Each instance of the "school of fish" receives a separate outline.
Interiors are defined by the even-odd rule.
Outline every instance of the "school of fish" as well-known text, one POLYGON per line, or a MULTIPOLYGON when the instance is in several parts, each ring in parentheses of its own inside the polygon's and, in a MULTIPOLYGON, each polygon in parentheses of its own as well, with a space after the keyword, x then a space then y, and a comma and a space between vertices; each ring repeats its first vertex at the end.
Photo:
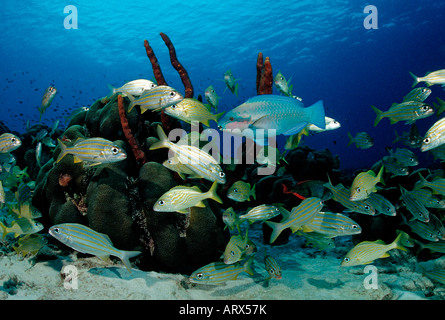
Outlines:
MULTIPOLYGON (((243 272, 250 276, 261 273, 265 282, 286 278, 286 269, 280 268, 280 258, 267 253, 267 248, 280 238, 286 229, 296 236, 305 238, 307 243, 325 251, 333 246, 337 237, 353 236, 362 233, 362 227, 350 216, 359 214, 371 217, 380 214, 391 217, 400 216, 410 233, 394 230, 394 241, 388 244, 380 240, 362 241, 353 246, 338 264, 345 267, 369 264, 379 259, 391 257, 391 250, 407 251, 417 243, 421 249, 445 254, 445 229, 442 223, 444 217, 441 210, 445 208, 445 175, 443 170, 412 170, 420 164, 414 152, 406 148, 388 148, 388 154, 368 170, 358 172, 347 186, 341 183, 334 185, 328 175, 325 181, 315 181, 311 194, 304 196, 283 184, 283 194, 299 199, 299 204, 289 209, 280 203, 262 203, 256 194, 256 185, 244 180, 228 181, 225 172, 229 167, 221 166, 215 156, 184 139, 174 144, 169 140, 162 127, 157 126, 158 142, 151 145, 150 150, 168 148, 171 152, 163 165, 180 176, 185 182, 169 190, 154 203, 153 210, 159 212, 177 212, 187 215, 192 207, 204 207, 211 201, 232 206, 222 211, 222 218, 231 236, 220 259, 198 268, 188 278, 192 284, 220 285, 237 278, 243 272), (417 179, 411 187, 401 185, 390 190, 399 194, 399 199, 391 202, 383 195, 387 185, 398 177, 408 175, 417 179), (248 238, 251 224, 261 224, 270 230, 270 235, 261 246, 248 238), (260 248, 264 253, 262 273, 255 269, 255 257, 260 248), (241 202, 256 204, 244 212, 233 209, 241 202), (205 180, 208 190, 204 191, 194 184, 195 179, 205 180), (330 208, 333 203, 343 208, 342 212, 332 212, 330 208), (227 187, 225 200, 222 194, 222 187, 227 187)), ((204 94, 207 104, 195 99, 186 98, 177 90, 168 86, 159 86, 153 81, 142 79, 130 81, 117 88, 110 86, 110 97, 115 94, 126 96, 130 102, 127 113, 135 109, 139 114, 161 111, 187 124, 201 123, 208 127, 213 120, 221 131, 250 138, 262 146, 265 142, 257 140, 257 132, 267 129, 269 138, 278 135, 288 136, 285 151, 297 148, 303 136, 338 129, 341 123, 326 115, 322 99, 306 108, 300 98, 292 95, 293 86, 279 70, 273 82, 280 95, 261 95, 253 97, 227 112, 216 113, 223 97, 217 95, 213 85, 208 86, 204 94)), ((35 182, 30 180, 26 172, 16 166, 13 152, 21 146, 20 138, 11 133, 3 133, 0 137, 0 205, 2 212, 0 223, 1 238, 17 239, 13 248, 19 255, 36 254, 46 243, 42 223, 36 220, 42 216, 30 203, 35 182)), ((415 148, 422 152, 430 151, 437 160, 445 161, 445 118, 437 120, 422 137, 416 130, 415 123, 443 111, 445 103, 440 99, 432 105, 425 102, 433 90, 425 87, 411 89, 400 103, 393 103, 385 112, 371 105, 376 115, 374 127, 387 117, 392 125, 401 122, 412 127, 400 137, 397 133, 395 143, 402 142, 409 148, 415 148)), ((58 139, 57 144, 50 138, 58 126, 58 121, 50 132, 43 128, 33 139, 36 163, 42 167, 41 150, 44 145, 55 150, 54 163, 70 161, 88 168, 127 159, 127 154, 118 144, 100 137, 91 137, 74 141, 58 139)), ((125 251, 114 247, 108 235, 96 231, 87 226, 74 223, 65 223, 51 226, 47 233, 67 246, 79 252, 93 255, 105 260, 111 255, 120 259, 130 273, 132 268, 130 259, 142 253, 138 251, 125 251)), ((414 80, 413 88, 423 81, 429 86, 445 84, 445 70, 437 70, 419 78, 410 72, 414 80)), ((356 148, 367 149, 374 146, 373 137, 366 132, 357 132, 354 136, 348 131, 349 145, 355 144, 356 148)), ((39 105, 40 120, 58 92, 54 86, 48 86, 39 105)), ((235 78, 229 69, 222 80, 231 93, 238 96, 240 79, 235 78)), ((425 271, 426 276, 445 284, 445 274, 440 271, 425 271)), ((281 154, 277 151, 279 160, 285 160, 285 153, 281 154)))

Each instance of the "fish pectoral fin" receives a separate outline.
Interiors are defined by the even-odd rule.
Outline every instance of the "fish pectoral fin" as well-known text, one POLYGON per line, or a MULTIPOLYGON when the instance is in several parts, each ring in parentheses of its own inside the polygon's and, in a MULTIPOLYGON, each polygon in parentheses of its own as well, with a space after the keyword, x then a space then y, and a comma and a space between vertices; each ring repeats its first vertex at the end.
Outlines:
POLYGON ((97 256, 97 257, 106 262, 110 261, 109 260, 109 255, 100 255, 102 256, 97 256))
POLYGON ((390 257, 390 254, 386 252, 387 253, 384 253, 381 257, 381 258, 385 258, 390 257))
POLYGON ((201 201, 199 202, 194 206, 197 207, 201 207, 202 208, 207 206, 201 201))
POLYGON ((83 161, 79 158, 80 157, 75 156, 73 156, 74 163, 79 163, 83 161))
POLYGON ((270 119, 269 119, 270 117, 266 115, 264 115, 256 120, 250 124, 250 127, 253 127, 257 129, 269 129, 270 119))
POLYGON ((307 122, 301 122, 301 123, 285 132, 283 132, 283 135, 290 136, 290 135, 294 135, 298 133, 305 128, 308 124, 307 122))

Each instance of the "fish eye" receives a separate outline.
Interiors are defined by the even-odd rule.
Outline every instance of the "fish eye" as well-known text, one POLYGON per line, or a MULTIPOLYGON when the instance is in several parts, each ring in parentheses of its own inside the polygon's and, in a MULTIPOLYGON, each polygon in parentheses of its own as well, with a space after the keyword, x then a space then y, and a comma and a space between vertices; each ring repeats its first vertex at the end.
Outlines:
POLYGON ((236 187, 235 189, 234 187, 233 192, 237 193, 238 191, 236 187))
POLYGON ((176 105, 173 105, 172 104, 171 109, 175 109, 176 107, 176 105))
POLYGON ((117 147, 112 147, 111 151, 112 151, 113 154, 118 154, 119 150, 117 147))
POLYGON ((272 274, 274 274, 275 273, 273 269, 271 269, 268 271, 272 274))
POLYGON ((176 92, 174 91, 172 91, 168 94, 172 97, 174 97, 176 94, 176 92))
POLYGON ((60 229, 59 228, 55 228, 52 230, 56 233, 60 233, 60 229))
POLYGON ((345 262, 349 262, 350 260, 350 258, 346 257, 344 259, 345 262))
POLYGON ((246 244, 245 249, 249 249, 250 247, 250 245, 248 244, 246 244))
POLYGON ((356 229, 358 226, 355 224, 354 223, 351 227, 353 228, 351 229, 356 229))
POLYGON ((430 109, 429 106, 426 105, 422 107, 421 110, 424 111, 428 111, 430 109))
POLYGON ((164 200, 160 200, 159 202, 158 200, 158 204, 162 206, 163 204, 164 206, 165 202, 164 200))
POLYGON ((360 193, 361 190, 360 187, 357 187, 356 190, 357 193, 360 193))
POLYGON ((423 143, 428 144, 432 141, 431 140, 430 138, 425 138, 423 141, 423 143))
POLYGON ((421 92, 423 93, 427 91, 427 88, 422 88, 421 92))
POLYGON ((229 119, 230 121, 234 121, 234 117, 230 117, 229 119))
POLYGON ((225 177, 225 173, 224 172, 220 172, 219 175, 221 178, 225 177))
POLYGON ((369 205, 365 205, 364 208, 366 210, 370 210, 370 209, 369 205))
POLYGON ((230 252, 231 256, 235 256, 235 252, 233 251, 230 252))
POLYGON ((202 279, 203 278, 203 274, 201 273, 199 273, 195 276, 199 279, 202 279))

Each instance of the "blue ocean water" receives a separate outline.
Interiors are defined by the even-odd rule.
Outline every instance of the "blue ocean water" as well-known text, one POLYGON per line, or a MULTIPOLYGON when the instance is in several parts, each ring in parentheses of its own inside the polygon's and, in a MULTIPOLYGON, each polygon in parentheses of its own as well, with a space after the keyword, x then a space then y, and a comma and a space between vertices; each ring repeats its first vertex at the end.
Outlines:
MULTIPOLYGON (((431 0, 389 1, 334 0, 280 1, 171 1, 50 1, 46 0, 21 2, 4 0, 0 12, 0 59, 1 63, 0 80, 2 90, 1 119, 12 131, 24 132, 26 119, 35 124, 40 119, 38 110, 44 90, 52 83, 59 91, 51 106, 46 112, 42 121, 49 126, 57 119, 62 120, 76 108, 90 105, 96 100, 108 94, 107 84, 118 86, 127 81, 139 78, 153 79, 153 73, 143 45, 144 38, 148 40, 156 53, 167 82, 181 91, 183 87, 178 75, 171 65, 167 49, 158 33, 163 32, 169 36, 175 46, 179 59, 190 75, 196 94, 204 95, 204 90, 212 84, 221 97, 221 110, 229 110, 255 95, 256 63, 258 52, 270 57, 274 75, 280 70, 294 86, 293 94, 302 97, 306 107, 322 98, 326 108, 326 114, 341 122, 342 127, 335 131, 322 133, 305 139, 306 144, 316 149, 329 149, 340 156, 341 168, 369 167, 387 153, 384 147, 392 145, 395 129, 399 132, 407 131, 410 127, 402 123, 392 125, 384 118, 377 127, 373 126, 375 115, 370 105, 386 111, 393 102, 400 102, 411 89, 412 79, 408 71, 422 77, 426 72, 444 68, 445 52, 444 2, 431 0), (364 130, 374 137, 375 145, 371 149, 359 150, 352 146, 348 147, 347 131, 353 134, 364 130), (229 68, 239 80, 239 97, 234 96, 229 90, 224 92, 223 74, 229 68), (363 23, 368 14, 362 11, 368 5, 374 5, 378 10, 378 29, 366 29, 363 23), (66 29, 63 22, 69 14, 63 11, 67 5, 76 6, 78 16, 78 29, 66 29)), ((416 122, 422 135, 438 119, 434 116, 416 122)), ((433 86, 431 95, 426 102, 434 102, 436 97, 444 97, 445 93, 440 86, 433 86)), ((432 161, 432 156, 416 151, 423 161, 432 161)))

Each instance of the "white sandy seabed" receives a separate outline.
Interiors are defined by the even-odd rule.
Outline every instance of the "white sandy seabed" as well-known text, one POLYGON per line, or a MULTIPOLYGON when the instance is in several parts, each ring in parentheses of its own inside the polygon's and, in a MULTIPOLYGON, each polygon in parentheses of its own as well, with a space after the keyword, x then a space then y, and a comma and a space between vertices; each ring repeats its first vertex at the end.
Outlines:
MULTIPOLYGON (((262 280, 266 274, 263 261, 264 255, 264 246, 260 245, 253 266, 256 275, 252 277, 245 273, 241 273, 237 280, 227 281, 224 285, 212 286, 187 284, 186 275, 139 271, 135 267, 130 274, 119 260, 107 263, 94 256, 77 257, 76 253, 66 256, 59 256, 54 260, 39 261, 34 264, 27 258, 23 259, 14 253, 6 254, 0 257, 0 300, 89 300, 93 299, 108 300, 342 300, 385 300, 398 299, 407 300, 430 299, 445 299, 445 286, 431 280, 422 274, 419 265, 427 269, 445 267, 445 257, 418 263, 415 255, 397 250, 389 251, 392 257, 376 260, 365 274, 365 266, 340 267, 341 260, 353 245, 350 241, 339 241, 334 248, 323 251, 301 246, 304 242, 301 237, 291 235, 289 243, 279 246, 267 246, 267 253, 275 258, 282 268, 282 280, 272 279, 268 283, 262 280), (76 274, 77 281, 73 282, 68 276, 76 274)), ((249 237, 256 243, 262 243, 261 228, 257 225, 255 232, 250 232, 249 237)))

